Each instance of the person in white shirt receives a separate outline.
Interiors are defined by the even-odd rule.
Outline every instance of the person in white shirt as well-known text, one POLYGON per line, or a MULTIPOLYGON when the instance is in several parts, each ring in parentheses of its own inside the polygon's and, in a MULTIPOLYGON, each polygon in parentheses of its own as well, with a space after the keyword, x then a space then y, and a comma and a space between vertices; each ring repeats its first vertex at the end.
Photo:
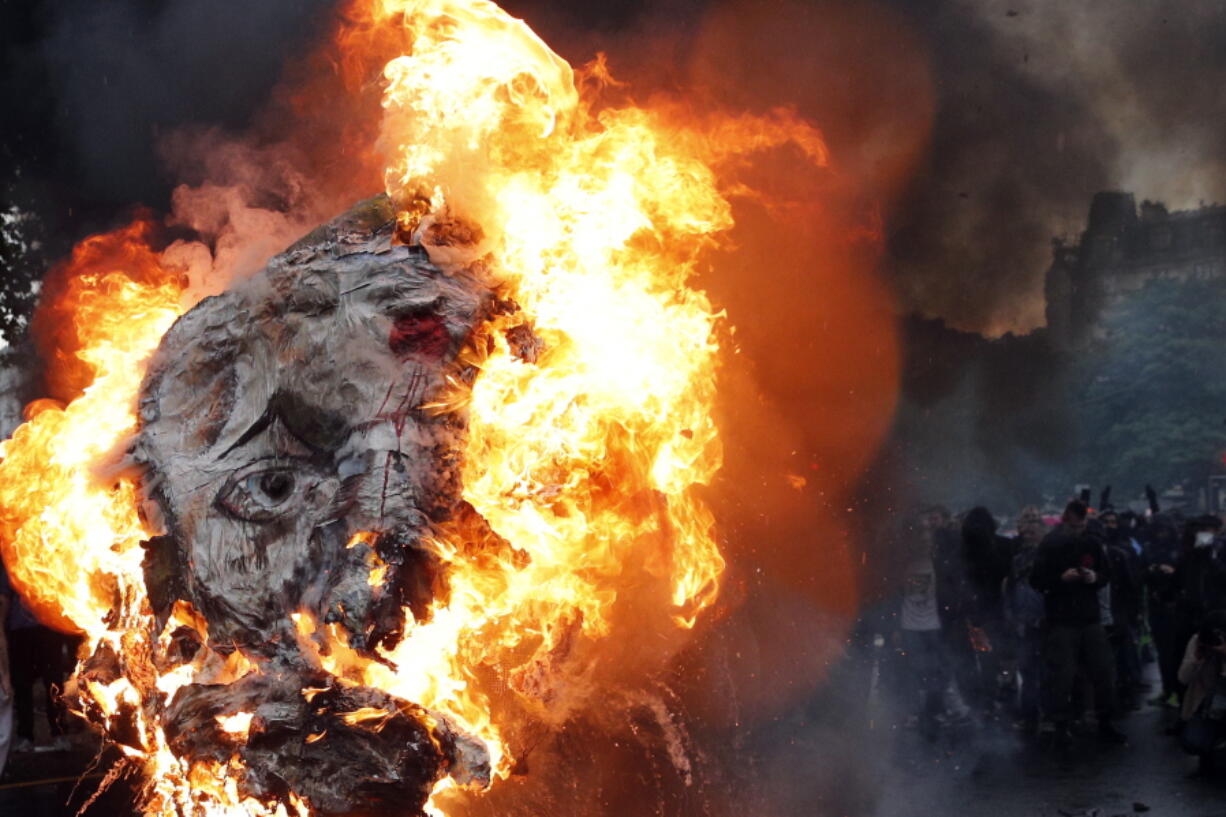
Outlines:
POLYGON ((943 694, 949 679, 939 610, 931 531, 922 523, 905 532, 905 570, 899 620, 899 645, 903 659, 902 668, 907 677, 901 679, 904 689, 917 689, 924 696, 919 718, 920 732, 930 739, 935 737, 938 716, 944 711, 943 694))

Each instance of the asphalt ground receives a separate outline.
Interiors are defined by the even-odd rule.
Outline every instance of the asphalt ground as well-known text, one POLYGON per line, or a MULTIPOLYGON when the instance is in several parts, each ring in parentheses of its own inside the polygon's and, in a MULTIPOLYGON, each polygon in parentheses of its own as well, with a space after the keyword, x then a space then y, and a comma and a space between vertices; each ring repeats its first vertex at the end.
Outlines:
POLYGON ((1190 778, 1197 766, 1196 759, 1182 752, 1175 738, 1165 733, 1177 718, 1175 710, 1146 705, 1116 723, 1129 738, 1127 746, 1102 745, 1094 733, 1076 735, 1072 749, 1061 751, 1044 738, 1024 739, 1007 723, 993 723, 972 728, 960 734, 944 734, 934 743, 927 742, 914 730, 900 729, 888 765, 875 817, 906 817, 958 815, 997 817, 1115 817, 1142 813, 1152 817, 1226 817, 1226 774, 1219 770, 1217 779, 1190 778))

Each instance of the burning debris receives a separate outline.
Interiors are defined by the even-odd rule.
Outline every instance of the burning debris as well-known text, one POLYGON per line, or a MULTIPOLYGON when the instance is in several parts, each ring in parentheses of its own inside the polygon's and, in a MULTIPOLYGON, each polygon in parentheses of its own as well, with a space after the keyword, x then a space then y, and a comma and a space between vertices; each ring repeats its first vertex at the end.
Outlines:
POLYGON ((387 195, 365 202, 273 258, 262 271, 204 300, 180 254, 157 252, 147 221, 82 243, 47 296, 51 373, 66 402, 40 401, 4 448, 0 471, 0 546, 13 578, 43 620, 86 635, 77 684, 81 708, 147 777, 143 809, 156 817, 260 817, 448 813, 455 801, 526 768, 525 755, 609 689, 667 653, 715 600, 724 563, 714 537, 714 516, 694 488, 709 483, 722 463, 716 424, 717 311, 689 280, 732 221, 731 195, 753 195, 738 173, 754 153, 787 146, 815 166, 826 159, 821 136, 791 113, 694 116, 675 103, 647 109, 600 98, 609 76, 601 60, 577 74, 525 25, 485 0, 351 1, 335 38, 341 73, 365 88, 376 71, 384 78, 379 147, 385 154, 387 195))

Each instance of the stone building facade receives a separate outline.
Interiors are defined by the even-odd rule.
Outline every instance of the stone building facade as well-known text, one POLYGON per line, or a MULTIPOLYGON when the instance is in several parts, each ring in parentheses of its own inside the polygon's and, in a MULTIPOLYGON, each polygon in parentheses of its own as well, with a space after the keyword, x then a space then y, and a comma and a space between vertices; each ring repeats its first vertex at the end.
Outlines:
POLYGON ((1047 323, 1054 340, 1063 347, 1076 347, 1100 333, 1099 321, 1104 312, 1155 279, 1185 280, 1226 278, 1226 206, 1212 205, 1184 211, 1169 211, 1160 203, 1144 201, 1138 207, 1132 194, 1121 192, 1099 192, 1092 201, 1085 230, 1076 243, 1060 239, 1053 240, 1053 259, 1046 278, 1047 323))

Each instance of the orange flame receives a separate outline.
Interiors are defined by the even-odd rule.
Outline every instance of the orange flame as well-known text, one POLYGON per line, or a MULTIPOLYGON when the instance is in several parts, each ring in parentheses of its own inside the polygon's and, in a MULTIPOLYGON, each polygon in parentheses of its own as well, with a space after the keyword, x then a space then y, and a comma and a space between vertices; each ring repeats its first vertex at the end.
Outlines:
POLYGON ((470 361, 482 370, 474 385, 439 400, 436 411, 466 410, 469 431, 463 495, 521 559, 466 560, 464 530, 434 545, 450 571, 451 599, 428 623, 414 626, 389 658, 401 671, 346 655, 339 633, 327 638, 337 673, 360 671, 362 681, 444 713, 486 741, 499 774, 510 770, 509 748, 473 669, 484 666, 505 667, 511 688, 527 698, 555 695, 552 659, 576 637, 598 638, 610 633, 610 614, 638 568, 664 581, 676 623, 687 628, 715 598, 724 564, 713 537, 713 517, 694 489, 711 480, 722 458, 712 414, 718 358, 717 315, 705 295, 687 285, 706 253, 733 224, 729 195, 746 194, 730 171, 754 152, 791 144, 815 165, 826 160, 821 135, 784 110, 764 117, 685 117, 679 106, 601 106, 600 91, 612 83, 602 60, 578 76, 525 25, 485 0, 376 0, 351 6, 351 19, 363 21, 342 39, 386 50, 399 34, 401 55, 386 63, 382 140, 388 190, 402 210, 401 223, 443 266, 481 262, 521 312, 498 320, 486 349, 470 361), (528 326, 535 344, 529 353, 514 347, 507 330, 528 326))
MULTIPOLYGON (((363 683, 424 706, 486 742, 498 777, 511 772, 516 711, 542 719, 584 703, 583 683, 597 660, 582 647, 615 633, 618 608, 635 604, 684 630, 715 601, 725 564, 714 539, 714 516, 699 495, 722 464, 714 413, 720 315, 690 281, 733 224, 731 198, 754 194, 737 181, 737 171, 753 153, 789 145, 808 164, 825 163, 820 134, 786 110, 763 116, 690 115, 675 103, 612 105, 601 94, 615 84, 601 59, 577 74, 526 26, 486 0, 354 0, 338 37, 342 72, 354 88, 372 63, 382 66, 384 115, 379 145, 403 230, 443 267, 480 266, 512 310, 493 321, 463 354, 481 372, 472 387, 458 383, 428 409, 466 414, 463 496, 508 546, 474 555, 474 530, 463 519, 430 544, 447 569, 449 592, 423 624, 406 615, 406 637, 380 662, 349 649, 347 633, 292 610, 299 637, 321 666, 342 681, 363 683), (517 702, 494 706, 498 693, 517 702)), ((66 406, 33 403, 27 421, 4 446, 0 474, 0 544, 14 580, 45 621, 87 634, 90 649, 106 642, 122 657, 123 677, 108 683, 87 678, 81 689, 104 720, 135 710, 142 740, 123 751, 144 759, 150 776, 146 813, 167 816, 183 808, 211 815, 308 814, 309 803, 265 805, 239 795, 237 760, 189 764, 172 755, 156 718, 158 700, 192 681, 227 682, 252 669, 239 651, 222 667, 189 665, 158 673, 149 656, 155 634, 142 582, 140 542, 151 534, 139 516, 137 484, 128 475, 104 473, 137 427, 135 401, 146 359, 184 306, 183 284, 147 246, 147 224, 84 241, 70 261, 69 287, 51 308, 72 318, 75 335, 61 339, 53 365, 80 394, 66 406)), ((187 626, 208 641, 204 621, 181 605, 166 627, 187 626)), ((217 716, 226 733, 242 739, 252 725, 249 713, 217 716)), ((457 784, 447 779, 436 788, 431 808, 446 812, 457 784)), ((374 710, 348 713, 354 724, 386 716, 374 710)), ((370 563, 374 584, 386 565, 370 563)))
POLYGON ((147 243, 151 225, 143 219, 113 233, 88 238, 75 249, 70 261, 51 275, 65 280, 55 313, 67 319, 54 328, 51 386, 82 391, 67 407, 51 400, 38 400, 26 408, 26 421, 0 449, 0 535, 6 567, 30 608, 47 624, 71 632, 103 633, 109 627, 105 620, 126 593, 142 585, 140 542, 148 536, 137 515, 135 483, 128 477, 111 477, 96 468, 136 430, 135 403, 145 361, 179 313, 183 281, 175 271, 165 269, 147 243))

